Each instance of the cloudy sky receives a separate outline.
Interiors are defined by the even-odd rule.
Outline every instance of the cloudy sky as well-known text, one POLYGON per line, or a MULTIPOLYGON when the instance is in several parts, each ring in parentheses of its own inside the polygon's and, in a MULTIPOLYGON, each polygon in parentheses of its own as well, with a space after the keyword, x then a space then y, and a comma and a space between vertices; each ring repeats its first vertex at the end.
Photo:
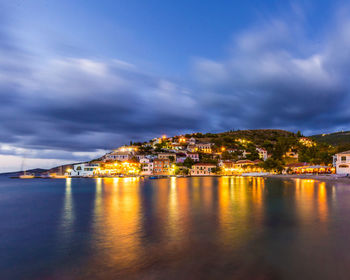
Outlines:
POLYGON ((350 6, 342 1, 259 1, 203 1, 185 0, 169 1, 159 0, 141 1, 31 0, 0 0, 0 172, 20 169, 23 160, 26 168, 54 166, 58 164, 89 159, 101 155, 107 150, 130 141, 148 140, 162 134, 171 135, 186 132, 215 132, 233 129, 278 128, 294 131, 300 130, 306 135, 350 129, 350 6))

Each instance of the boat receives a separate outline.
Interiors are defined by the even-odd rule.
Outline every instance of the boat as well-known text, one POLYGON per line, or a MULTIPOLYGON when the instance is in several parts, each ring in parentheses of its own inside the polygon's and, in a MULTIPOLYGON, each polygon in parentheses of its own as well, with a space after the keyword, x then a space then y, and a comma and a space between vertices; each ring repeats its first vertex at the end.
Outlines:
POLYGON ((23 174, 18 176, 18 178, 23 179, 33 179, 35 176, 35 174, 26 173, 26 169, 25 171, 24 168, 24 162, 25 158, 23 157, 22 161, 21 170, 24 170, 23 173, 23 174))
POLYGON ((20 175, 19 178, 22 179, 31 179, 35 177, 34 174, 26 174, 25 170, 24 173, 25 174, 20 175))

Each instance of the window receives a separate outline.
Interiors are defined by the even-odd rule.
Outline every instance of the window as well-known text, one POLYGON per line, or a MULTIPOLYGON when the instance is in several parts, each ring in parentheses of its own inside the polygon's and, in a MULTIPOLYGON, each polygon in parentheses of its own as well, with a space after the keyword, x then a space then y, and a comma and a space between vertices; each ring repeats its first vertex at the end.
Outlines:
POLYGON ((341 161, 345 162, 346 160, 346 156, 341 156, 341 161))

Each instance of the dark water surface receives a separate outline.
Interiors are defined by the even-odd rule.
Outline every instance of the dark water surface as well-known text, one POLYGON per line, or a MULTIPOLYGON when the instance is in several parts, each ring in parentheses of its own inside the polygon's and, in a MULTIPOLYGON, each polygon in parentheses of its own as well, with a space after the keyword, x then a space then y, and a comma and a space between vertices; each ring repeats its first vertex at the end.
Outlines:
POLYGON ((153 180, 146 180, 126 178, 114 179, 13 180, 0 177, 0 279, 201 279, 350 279, 350 185, 298 179, 289 180, 233 177, 211 178, 176 178, 153 180))

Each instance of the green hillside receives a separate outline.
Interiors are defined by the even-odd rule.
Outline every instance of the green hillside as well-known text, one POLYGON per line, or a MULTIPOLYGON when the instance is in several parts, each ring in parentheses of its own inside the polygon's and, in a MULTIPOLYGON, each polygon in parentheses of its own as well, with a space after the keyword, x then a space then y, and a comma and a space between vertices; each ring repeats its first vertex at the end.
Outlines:
POLYGON ((343 132, 338 132, 327 134, 322 134, 310 136, 310 138, 311 138, 318 142, 326 143, 330 145, 338 147, 339 150, 350 150, 350 131, 341 131, 343 132))

